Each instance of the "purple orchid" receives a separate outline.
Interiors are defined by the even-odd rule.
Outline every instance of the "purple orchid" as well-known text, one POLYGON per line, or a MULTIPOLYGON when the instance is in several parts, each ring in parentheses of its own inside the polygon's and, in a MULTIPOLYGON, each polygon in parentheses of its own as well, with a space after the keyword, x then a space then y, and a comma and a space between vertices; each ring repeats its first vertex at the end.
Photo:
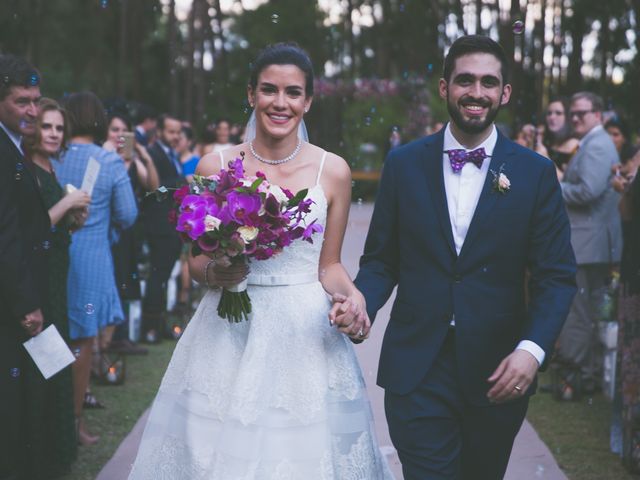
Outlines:
POLYGON ((205 224, 204 220, 206 213, 204 206, 198 206, 192 211, 184 211, 179 215, 176 228, 177 231, 184 232, 193 240, 197 240, 205 231, 205 224))
POLYGON ((227 196, 227 202, 229 213, 232 219, 241 225, 245 224, 246 220, 253 214, 257 213, 260 209, 261 205, 261 198, 259 194, 240 193, 232 190, 227 196))
POLYGON ((324 230, 322 226, 316 223, 317 220, 313 220, 303 231, 302 235, 302 239, 310 243, 313 243, 312 235, 315 233, 320 233, 324 230))

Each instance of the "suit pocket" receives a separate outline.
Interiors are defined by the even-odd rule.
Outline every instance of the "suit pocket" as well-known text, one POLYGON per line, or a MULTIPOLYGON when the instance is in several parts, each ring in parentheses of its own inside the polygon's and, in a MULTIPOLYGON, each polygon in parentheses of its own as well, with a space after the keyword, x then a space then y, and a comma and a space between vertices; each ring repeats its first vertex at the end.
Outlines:
POLYGON ((401 301, 396 300, 391 310, 390 319, 392 322, 411 323, 414 321, 414 316, 412 307, 408 304, 401 301))

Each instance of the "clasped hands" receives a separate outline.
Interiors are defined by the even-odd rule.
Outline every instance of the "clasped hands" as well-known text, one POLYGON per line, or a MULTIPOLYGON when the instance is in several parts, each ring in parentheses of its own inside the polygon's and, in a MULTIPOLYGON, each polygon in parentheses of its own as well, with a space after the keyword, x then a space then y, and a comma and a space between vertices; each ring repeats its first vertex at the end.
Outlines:
POLYGON ((361 293, 357 291, 348 296, 338 293, 332 295, 333 305, 329 313, 329 321, 332 326, 336 326, 340 332, 344 333, 354 340, 362 341, 368 338, 371 326, 370 320, 366 311, 366 304, 364 298, 361 293))

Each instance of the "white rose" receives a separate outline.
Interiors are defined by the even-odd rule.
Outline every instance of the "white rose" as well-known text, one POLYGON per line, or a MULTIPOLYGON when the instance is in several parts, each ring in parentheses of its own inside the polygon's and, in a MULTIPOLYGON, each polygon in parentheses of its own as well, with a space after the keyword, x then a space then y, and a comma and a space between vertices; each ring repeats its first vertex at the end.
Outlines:
POLYGON ((279 186, 275 185, 271 185, 269 188, 269 192, 273 195, 280 204, 286 203, 289 200, 287 196, 284 192, 279 186))
POLYGON ((257 227, 246 226, 242 226, 237 229, 237 233, 238 232, 245 243, 248 243, 252 241, 258 236, 259 230, 257 227))
POLYGON ((504 190, 508 190, 510 187, 510 182, 506 175, 502 173, 499 175, 498 184, 500 189, 504 190))
POLYGON ((205 231, 213 231, 218 229, 222 221, 218 218, 210 215, 206 215, 204 220, 205 224, 205 231))

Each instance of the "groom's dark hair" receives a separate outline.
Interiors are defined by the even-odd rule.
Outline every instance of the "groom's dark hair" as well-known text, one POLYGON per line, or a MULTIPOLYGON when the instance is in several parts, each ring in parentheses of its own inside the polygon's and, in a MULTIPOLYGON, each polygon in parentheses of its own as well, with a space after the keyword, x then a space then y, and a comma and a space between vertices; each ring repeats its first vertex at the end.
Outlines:
POLYGON ((455 61, 462 56, 475 53, 487 53, 493 55, 500 61, 502 78, 503 85, 508 83, 508 77, 509 69, 507 57, 502 47, 496 42, 489 37, 481 35, 468 35, 459 38, 452 44, 444 60, 443 77, 448 83, 455 66, 455 61))

